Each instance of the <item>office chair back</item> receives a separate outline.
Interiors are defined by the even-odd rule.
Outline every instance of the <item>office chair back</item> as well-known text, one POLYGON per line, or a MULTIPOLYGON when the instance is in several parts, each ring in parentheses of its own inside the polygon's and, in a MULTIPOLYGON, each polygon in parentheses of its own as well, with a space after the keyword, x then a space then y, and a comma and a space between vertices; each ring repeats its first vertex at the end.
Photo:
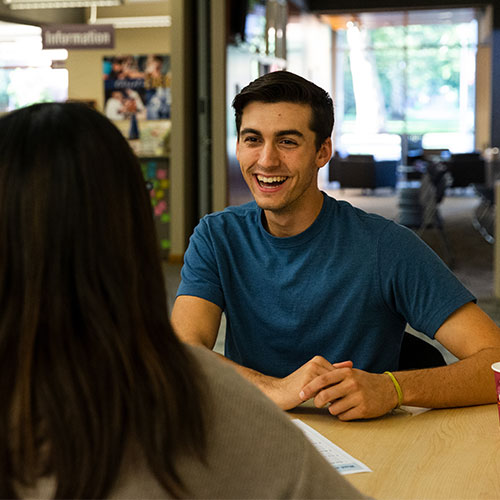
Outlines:
POLYGON ((443 366, 447 364, 442 354, 438 349, 428 342, 406 331, 404 334, 401 350, 398 369, 403 370, 422 369, 443 366))

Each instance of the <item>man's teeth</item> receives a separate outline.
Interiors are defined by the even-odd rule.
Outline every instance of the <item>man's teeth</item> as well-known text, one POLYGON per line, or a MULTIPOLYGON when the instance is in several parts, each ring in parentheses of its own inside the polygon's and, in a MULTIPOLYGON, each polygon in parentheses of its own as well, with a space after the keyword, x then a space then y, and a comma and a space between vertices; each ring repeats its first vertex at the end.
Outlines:
POLYGON ((285 181, 287 177, 281 177, 283 176, 275 177, 266 177, 258 175, 257 174, 257 178, 259 182, 267 183, 271 184, 272 183, 284 182, 285 181))

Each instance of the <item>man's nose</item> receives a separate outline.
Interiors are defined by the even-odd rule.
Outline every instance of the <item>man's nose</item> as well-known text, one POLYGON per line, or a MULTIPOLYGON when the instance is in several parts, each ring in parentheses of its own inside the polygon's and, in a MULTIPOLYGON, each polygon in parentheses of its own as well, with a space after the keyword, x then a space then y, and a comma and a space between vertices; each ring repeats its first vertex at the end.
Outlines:
POLYGON ((268 167, 275 166, 279 161, 279 152, 274 144, 266 144, 262 147, 259 162, 262 167, 268 167))

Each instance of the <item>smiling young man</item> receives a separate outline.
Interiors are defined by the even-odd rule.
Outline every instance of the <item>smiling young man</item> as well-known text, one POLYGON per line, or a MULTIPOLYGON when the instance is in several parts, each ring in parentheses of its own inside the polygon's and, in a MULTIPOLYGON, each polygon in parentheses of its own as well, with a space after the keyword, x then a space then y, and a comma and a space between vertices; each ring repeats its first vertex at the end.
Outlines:
POLYGON ((323 202, 323 196, 317 185, 317 171, 328 162, 332 154, 331 138, 326 138, 316 149, 316 135, 309 127, 311 120, 311 107, 305 104, 286 102, 271 103, 251 102, 245 108, 236 151, 243 176, 252 193, 256 203, 265 213, 265 227, 272 235, 280 237, 292 236, 305 230, 312 224, 320 212, 323 202))
POLYGON ((335 200, 319 190, 317 182, 318 171, 329 161, 332 152, 333 104, 328 94, 311 82, 284 70, 264 75, 248 85, 234 99, 238 140, 236 149, 243 176, 254 198, 253 202, 205 216, 195 230, 186 253, 181 280, 171 319, 181 340, 213 349, 223 311, 227 320, 224 358, 282 408, 289 409, 312 397, 317 406, 328 406, 331 413, 345 420, 379 416, 402 404, 429 407, 451 407, 495 402, 496 397, 489 366, 500 358, 500 329, 476 304, 475 300, 437 256, 413 232, 379 216, 365 213, 345 202, 335 200), (422 370, 385 373, 397 370, 402 339, 407 323, 442 343, 460 360, 449 366, 422 370))

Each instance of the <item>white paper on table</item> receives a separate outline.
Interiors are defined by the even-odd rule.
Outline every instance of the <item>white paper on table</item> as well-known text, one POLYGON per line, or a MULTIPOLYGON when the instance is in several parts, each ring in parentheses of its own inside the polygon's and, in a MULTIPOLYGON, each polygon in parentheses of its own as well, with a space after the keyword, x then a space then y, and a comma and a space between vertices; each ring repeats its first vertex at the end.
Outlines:
POLYGON ((421 407, 409 406, 402 406, 398 409, 413 416, 416 416, 422 413, 426 412, 430 410, 430 408, 421 407))
POLYGON ((299 419, 292 419, 293 422, 300 428, 315 447, 338 472, 343 475, 362 472, 371 472, 371 469, 361 462, 351 456, 314 429, 299 419))

